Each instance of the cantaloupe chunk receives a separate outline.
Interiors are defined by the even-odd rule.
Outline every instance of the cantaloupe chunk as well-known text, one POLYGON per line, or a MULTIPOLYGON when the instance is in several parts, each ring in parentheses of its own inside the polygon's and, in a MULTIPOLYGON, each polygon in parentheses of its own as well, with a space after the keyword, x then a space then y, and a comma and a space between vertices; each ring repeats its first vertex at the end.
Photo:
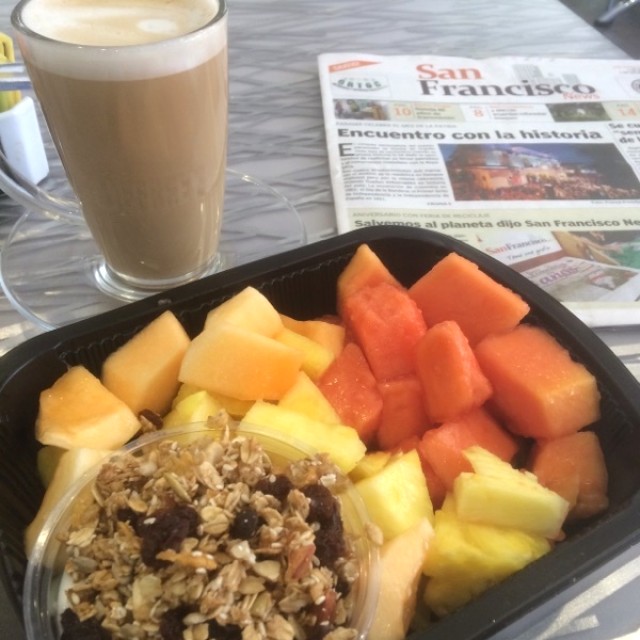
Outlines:
POLYGON ((262 426, 306 444, 313 450, 317 452, 326 452, 334 463, 345 473, 349 473, 365 454, 366 448, 354 428, 340 424, 328 424, 314 420, 300 413, 263 401, 258 401, 252 407, 241 422, 241 428, 243 424, 262 426))
POLYGON ((417 452, 414 449, 399 456, 394 457, 377 473, 356 482, 355 486, 364 501, 369 516, 382 530, 385 541, 391 540, 417 524, 421 519, 426 518, 432 523, 435 516, 417 452))
POLYGON ((102 382, 109 390, 126 403, 136 415, 146 409, 162 414, 168 410, 179 386, 178 373, 182 359, 190 342, 189 337, 179 321, 171 311, 165 311, 114 352, 107 357, 102 368, 102 382))
POLYGON ((212 324, 193 339, 183 359, 179 374, 180 381, 209 391, 244 400, 278 400, 294 383, 303 361, 303 353, 274 339, 226 322, 212 324))
POLYGON ((483 405, 492 393, 491 385, 479 367, 476 357, 467 339, 457 323, 453 321, 443 321, 431 327, 418 342, 415 355, 417 376, 422 385, 426 412, 433 423, 455 419, 483 405))
POLYGON ((600 396, 595 377, 580 363, 573 360, 568 352, 545 330, 534 326, 523 324, 507 334, 489 336, 477 345, 475 353, 481 368, 493 387, 492 402, 504 418, 506 426, 521 435, 537 438, 553 438, 575 432, 598 419, 600 415, 600 396))
POLYGON ((366 359, 359 346, 352 342, 348 342, 342 352, 331 364, 317 382, 318 386, 335 410, 343 423, 355 428, 364 442, 369 445, 373 440, 379 425, 382 409, 382 400, 377 384, 366 359))
POLYGON ((317 386, 304 371, 300 371, 295 382, 279 401, 277 406, 293 411, 295 411, 315 420, 329 424, 337 424, 341 423, 340 417, 327 399, 317 386))
POLYGON ((237 326, 272 338, 283 326, 278 312, 268 299, 263 294, 253 287, 249 286, 210 311, 205 320, 205 328, 220 322, 228 322, 237 326))
POLYGON ((402 286, 391 273, 381 260, 367 244, 360 244, 356 250, 353 256, 338 277, 337 286, 337 309, 341 313, 345 299, 363 287, 376 285, 383 282, 396 286, 402 286))
POLYGON ((518 443, 511 433, 504 429, 484 408, 478 408, 454 420, 446 422, 425 432, 421 439, 418 449, 422 458, 426 460, 448 489, 452 489, 455 478, 464 471, 472 471, 471 464, 463 452, 469 447, 476 445, 492 453, 505 461, 510 462, 518 451, 518 443))
POLYGON ((312 380, 317 380, 328 367, 335 358, 335 356, 332 351, 311 339, 290 329, 283 327, 274 337, 274 339, 290 347, 299 351, 303 354, 302 368, 312 380))
POLYGON ((429 544, 433 536, 433 527, 427 519, 421 519, 418 523, 402 534, 387 542, 380 548, 380 589, 377 606, 372 624, 367 635, 368 640, 403 640, 406 636, 415 611, 422 566, 428 551, 429 544))
POLYGON ((530 468, 541 484, 561 495, 571 503, 569 517, 576 519, 588 518, 600 513, 608 508, 608 475, 604 455, 597 435, 590 431, 583 431, 554 439, 538 441, 533 449, 530 468))
POLYGON ((61 456, 36 515, 34 519, 27 528, 25 532, 25 545, 28 556, 31 552, 34 544, 46 520, 64 496, 73 483, 92 468, 97 465, 113 452, 109 450, 101 450, 82 448, 66 450, 61 456))
POLYGON ((379 382, 415 373, 414 351, 418 342, 427 330, 422 314, 405 289, 385 282, 376 285, 364 287, 345 297, 342 303, 343 318, 348 331, 352 333, 365 355, 375 377, 379 382))
POLYGON ((139 420, 127 405, 106 388, 100 381, 83 366, 79 365, 70 369, 57 380, 51 387, 40 394, 39 412, 36 422, 36 437, 42 444, 58 446, 67 449, 83 447, 97 449, 114 449, 120 447, 133 437, 140 428, 139 420))
POLYGON ((380 422, 376 436, 377 443, 380 448, 388 450, 392 449, 412 436, 421 436, 430 425, 424 406, 422 387, 416 375, 409 375, 379 383, 378 388, 382 398, 382 410, 380 422))
POLYGON ((498 283, 479 269, 475 263, 455 253, 451 253, 441 260, 409 288, 409 294, 421 310, 428 326, 447 320, 453 320, 458 323, 472 346, 487 335, 511 330, 522 320, 529 310, 529 306, 519 295, 498 283))
POLYGON ((60 459, 67 450, 59 447, 47 445, 40 448, 37 453, 37 466, 38 474, 45 488, 50 484, 60 459))
POLYGON ((345 342, 345 329, 338 318, 330 320, 317 319, 313 320, 298 320, 285 315, 281 314, 282 324, 287 328, 308 338, 330 350, 336 356, 341 352, 345 342))

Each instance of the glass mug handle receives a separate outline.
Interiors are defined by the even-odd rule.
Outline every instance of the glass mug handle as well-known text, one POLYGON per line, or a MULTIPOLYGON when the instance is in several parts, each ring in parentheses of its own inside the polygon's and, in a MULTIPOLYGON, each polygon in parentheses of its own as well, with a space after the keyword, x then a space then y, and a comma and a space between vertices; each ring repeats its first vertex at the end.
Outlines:
MULTIPOLYGON (((72 222, 82 222, 82 214, 79 202, 75 199, 66 198, 54 195, 39 186, 27 178, 12 165, 0 144, 0 189, 19 204, 27 208, 36 210, 55 220, 63 219, 72 222)), ((0 64, 0 92, 31 89, 31 85, 23 64, 19 63, 0 64)))

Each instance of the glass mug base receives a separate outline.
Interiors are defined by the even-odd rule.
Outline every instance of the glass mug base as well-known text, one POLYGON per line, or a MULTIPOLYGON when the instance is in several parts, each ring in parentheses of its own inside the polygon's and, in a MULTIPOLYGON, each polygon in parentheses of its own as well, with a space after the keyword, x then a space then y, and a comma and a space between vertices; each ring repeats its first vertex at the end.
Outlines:
POLYGON ((210 261, 201 268, 179 277, 159 280, 140 280, 124 277, 110 267, 104 259, 99 259, 91 264, 91 275, 98 289, 108 296, 127 302, 138 300, 159 292, 184 284, 188 283, 221 270, 223 263, 222 257, 217 253, 210 261))
MULTIPOLYGON (((54 219, 40 212, 28 210, 16 222, 0 254, 0 285, 7 298, 21 315, 43 329, 48 330, 116 308, 126 303, 158 293, 183 282, 168 282, 160 290, 136 287, 121 279, 108 268, 87 227, 82 221, 54 219)), ((218 254, 202 273, 191 274, 191 280, 304 245, 306 241, 305 227, 295 207, 277 191, 265 183, 240 172, 227 169, 222 227, 218 254)))

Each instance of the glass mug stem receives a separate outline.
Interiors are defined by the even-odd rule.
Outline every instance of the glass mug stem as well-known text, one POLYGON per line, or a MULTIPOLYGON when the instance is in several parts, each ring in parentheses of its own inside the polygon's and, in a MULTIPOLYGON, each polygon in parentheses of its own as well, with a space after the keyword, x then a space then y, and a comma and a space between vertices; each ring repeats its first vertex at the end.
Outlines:
MULTIPOLYGON (((55 0, 21 0, 12 15, 20 51, 53 140, 78 203, 50 194, 14 171, 4 156, 0 157, 0 187, 18 202, 56 219, 86 223, 105 261, 92 271, 97 285, 111 296, 129 301, 186 282, 215 270, 223 206, 226 159, 228 93, 226 0, 178 0, 168 4, 160 0, 132 0, 123 13, 130 14, 132 5, 140 12, 123 27, 128 34, 125 42, 113 41, 97 13, 91 20, 99 39, 95 41, 77 41, 75 33, 50 31, 46 11, 56 25, 65 5, 55 0), (188 23, 196 15, 201 22, 188 23)), ((112 5, 111 22, 123 4, 120 0, 105 0, 99 6, 112 5)), ((93 0, 87 0, 86 7, 96 6, 93 0)), ((82 28, 82 38, 91 31, 82 28)))

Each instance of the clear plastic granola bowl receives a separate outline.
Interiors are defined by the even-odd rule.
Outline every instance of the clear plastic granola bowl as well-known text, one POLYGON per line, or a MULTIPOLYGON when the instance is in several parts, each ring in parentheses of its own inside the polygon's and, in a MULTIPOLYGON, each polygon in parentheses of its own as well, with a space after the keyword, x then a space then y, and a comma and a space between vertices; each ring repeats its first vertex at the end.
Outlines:
POLYGON ((31 551, 25 579, 23 608, 27 640, 60 640, 64 626, 65 638, 140 638, 157 640, 259 637, 324 637, 330 627, 349 628, 350 632, 339 637, 365 639, 375 611, 379 587, 377 547, 369 540, 368 516, 361 499, 347 478, 305 445, 261 427, 233 423, 225 427, 199 423, 143 435, 81 476, 47 517, 31 551), (248 625, 255 634, 242 636, 248 625))

